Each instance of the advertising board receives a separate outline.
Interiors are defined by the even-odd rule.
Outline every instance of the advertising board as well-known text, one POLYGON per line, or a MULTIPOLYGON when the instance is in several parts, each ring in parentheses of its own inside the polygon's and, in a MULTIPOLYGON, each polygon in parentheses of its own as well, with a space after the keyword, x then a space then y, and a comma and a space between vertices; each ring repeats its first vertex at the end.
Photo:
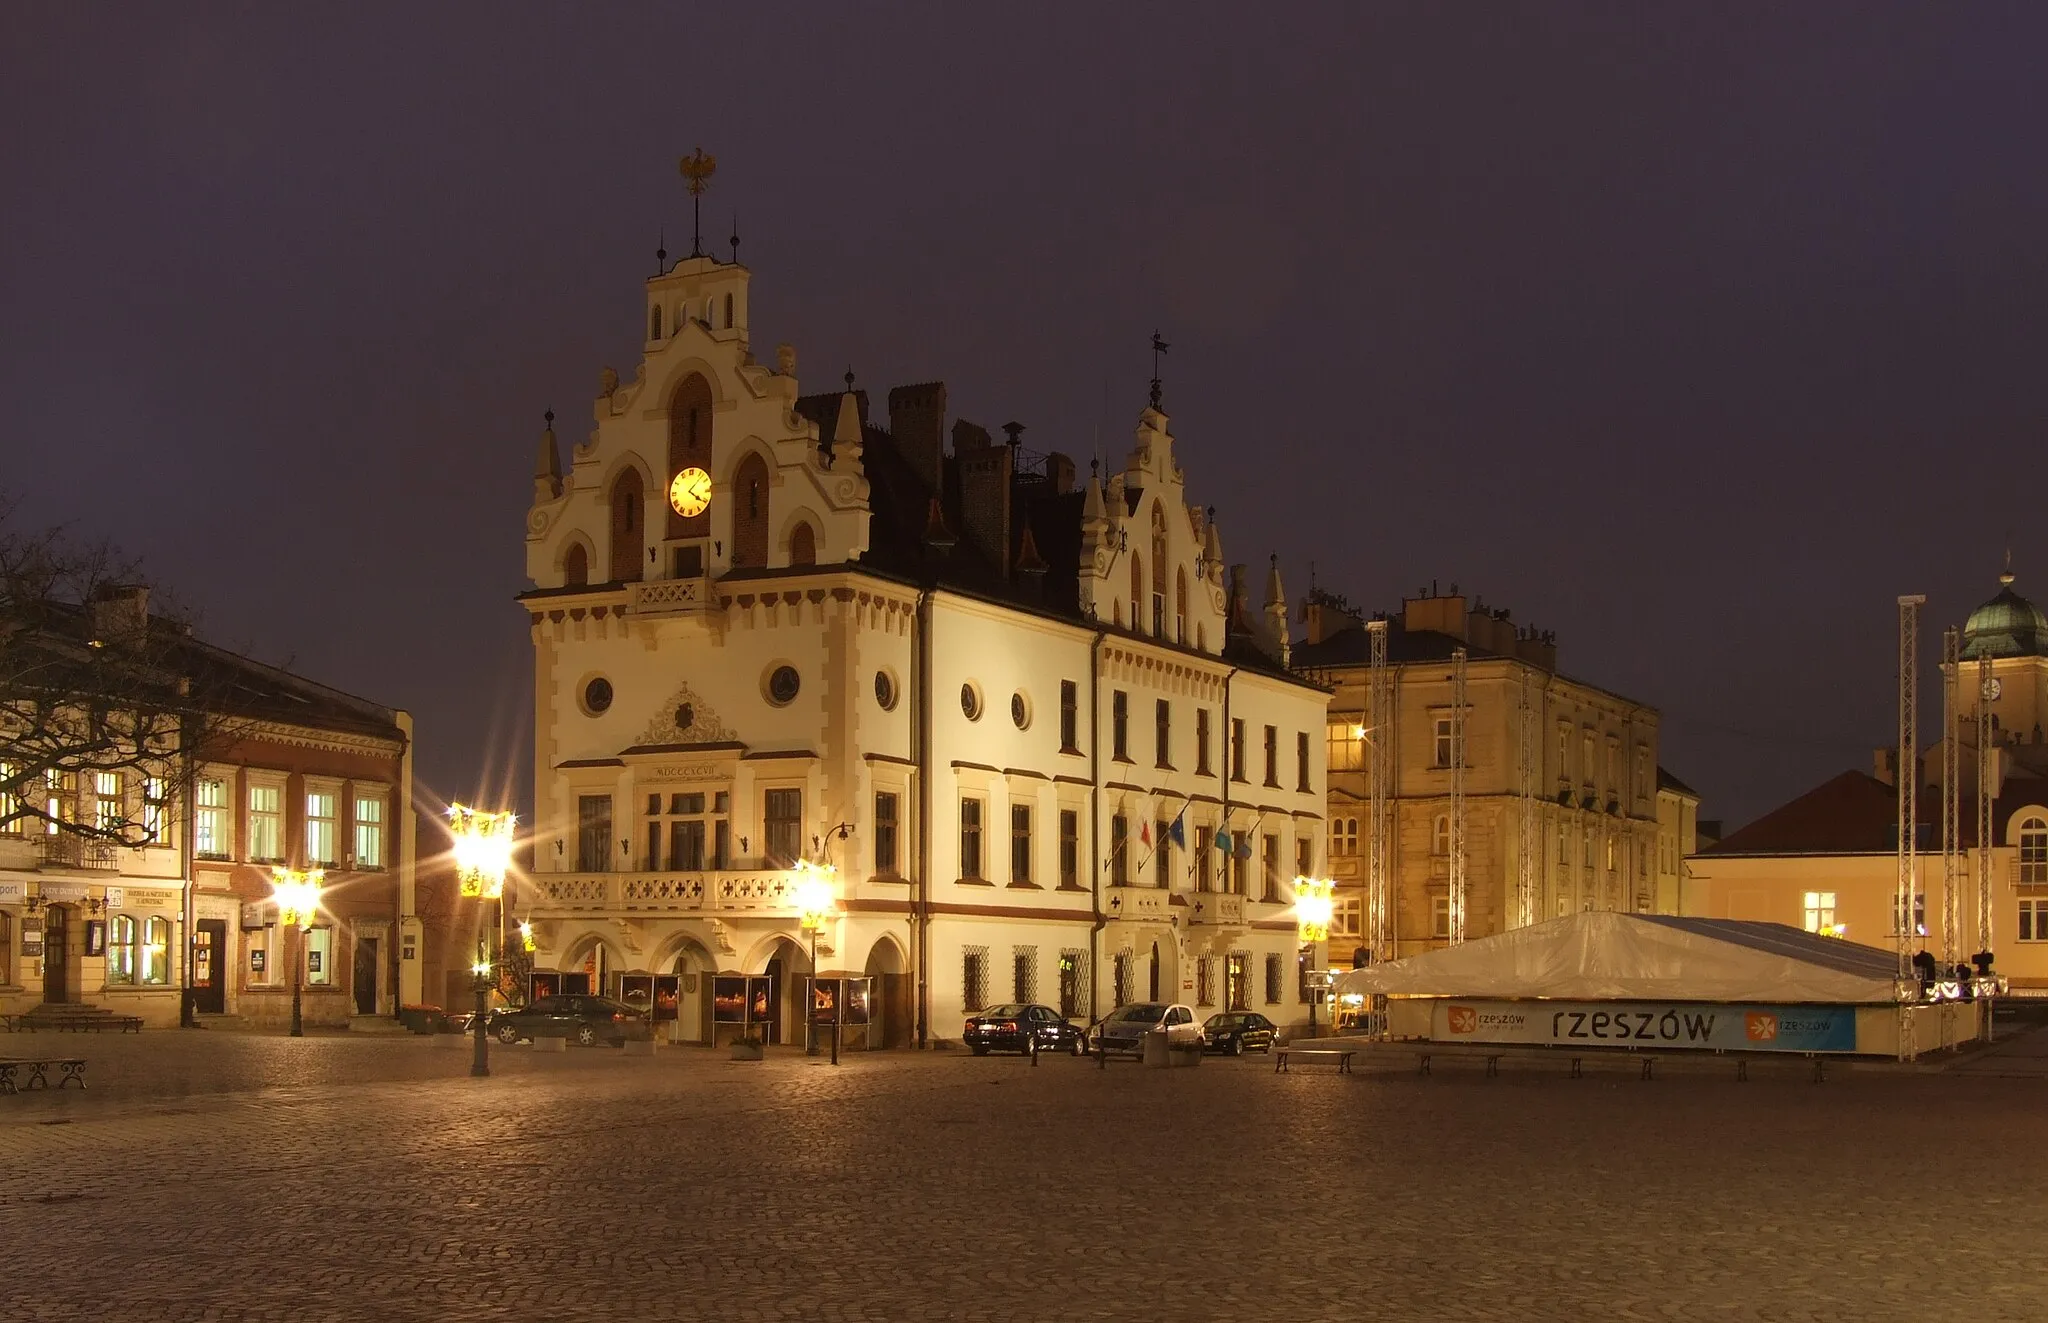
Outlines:
POLYGON ((1432 1039, 1444 1042, 1510 1043, 1576 1047, 1601 1046, 1668 1049, 1811 1052, 1855 1052, 1857 1020, 1852 1006, 1818 1006, 1631 1002, 1595 1003, 1442 999, 1432 1007, 1432 1039))

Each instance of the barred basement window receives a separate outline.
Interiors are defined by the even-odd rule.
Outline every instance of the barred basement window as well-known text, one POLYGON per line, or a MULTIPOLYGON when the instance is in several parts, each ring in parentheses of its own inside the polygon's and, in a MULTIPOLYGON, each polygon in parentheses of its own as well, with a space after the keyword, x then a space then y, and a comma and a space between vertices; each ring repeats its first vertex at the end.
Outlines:
POLYGON ((988 952, 986 947, 963 948, 963 974, 962 995, 964 1008, 969 1011, 979 1011, 987 1006, 986 987, 988 952))
POLYGON ((1036 946, 1018 946, 1013 949, 1013 1000, 1022 1003, 1033 1003, 1037 1000, 1035 975, 1037 952, 1036 946))
POLYGON ((1282 957, 1275 953, 1269 953, 1265 959, 1265 1000, 1267 1005, 1278 1005, 1282 1002, 1283 972, 1282 957))
POLYGON ((1132 999, 1132 987, 1133 957, 1129 951, 1116 953, 1113 965, 1113 992, 1114 1006, 1120 1007, 1129 1003, 1132 999))
POLYGON ((1089 1001, 1086 969, 1087 952, 1079 949, 1063 949, 1060 954, 1058 1010, 1063 1017, 1074 1018, 1084 1014, 1089 1001))
POLYGON ((1211 971, 1212 961, 1210 957, 1204 956, 1196 958, 1196 1005, 1207 1006, 1212 1004, 1211 981, 1211 971))

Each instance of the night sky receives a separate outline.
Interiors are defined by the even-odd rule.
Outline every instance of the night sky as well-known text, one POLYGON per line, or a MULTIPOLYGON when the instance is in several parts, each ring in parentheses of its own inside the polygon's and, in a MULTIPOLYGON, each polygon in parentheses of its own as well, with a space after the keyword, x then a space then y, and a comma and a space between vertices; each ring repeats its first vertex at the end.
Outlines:
POLYGON ((1734 825, 1850 765, 1893 736, 1895 596, 1927 592, 1926 647, 1990 593, 2009 541, 2021 591, 2048 600, 2048 372, 2047 6, 1822 4, 1197 6, 847 9, 817 5, 8 5, 0 14, 1 479, 31 519, 113 534, 197 609, 206 635, 416 715, 421 775, 435 793, 469 797, 531 758, 522 525, 543 409, 580 439, 603 365, 631 378, 658 236, 687 253, 689 220, 675 159, 700 145, 719 159, 705 223, 722 256, 735 213, 754 284, 755 352, 793 341, 807 389, 945 379, 956 418, 1025 422, 1030 448, 1122 457, 1145 393, 1153 328, 1171 341, 1165 395, 1193 491, 1218 507, 1226 555, 1258 566, 1277 551, 1296 599, 1310 580, 1379 608, 1435 578, 1559 633, 1563 669, 1664 710, 1663 761, 1734 825))

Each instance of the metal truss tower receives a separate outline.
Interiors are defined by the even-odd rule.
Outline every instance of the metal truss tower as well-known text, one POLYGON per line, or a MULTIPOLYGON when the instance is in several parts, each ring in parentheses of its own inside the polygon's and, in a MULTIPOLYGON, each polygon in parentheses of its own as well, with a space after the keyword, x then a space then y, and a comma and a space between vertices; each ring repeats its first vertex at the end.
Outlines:
POLYGON ((1908 989, 1918 989, 1912 966, 1914 899, 1917 881, 1917 790, 1919 778, 1917 740, 1917 649, 1919 608, 1926 600, 1923 594, 1898 596, 1898 633, 1899 735, 1894 770, 1898 811, 1898 873, 1894 901, 1894 919, 1899 1005, 1898 1052, 1901 1060, 1912 1060, 1917 1054, 1913 1041, 1914 1022, 1907 999, 1908 989))
POLYGON ((1466 866, 1467 830, 1465 798, 1467 651, 1461 647, 1452 651, 1452 709, 1450 721, 1451 789, 1451 831, 1448 891, 1450 944, 1460 944, 1466 939, 1467 883, 1466 866))
POLYGON ((1994 735, 1990 708, 1993 678, 1991 657, 1979 656, 1977 672, 1977 783, 1978 805, 1977 846, 1977 952, 1993 951, 1993 807, 1998 788, 1994 785, 1993 752, 1994 735))
POLYGON ((1537 731, 1538 719, 1532 703, 1531 671, 1525 666, 1521 678, 1519 702, 1518 781, 1520 811, 1516 903, 1516 926, 1531 926, 1535 921, 1538 863, 1540 846, 1536 785, 1537 731))
POLYGON ((1375 962, 1396 958, 1398 932, 1393 900, 1388 833, 1389 782, 1391 778, 1395 729, 1391 679, 1387 656, 1388 622, 1383 618, 1367 622, 1370 645, 1366 723, 1369 779, 1368 916, 1372 955, 1375 962))
POLYGON ((1943 663, 1944 712, 1942 738, 1943 750, 1943 811, 1942 844, 1943 853, 1942 954, 1945 970, 1965 955, 1960 935, 1959 914, 1963 865, 1959 840, 1960 767, 1959 730, 1960 631, 1952 625, 1943 633, 1943 663))

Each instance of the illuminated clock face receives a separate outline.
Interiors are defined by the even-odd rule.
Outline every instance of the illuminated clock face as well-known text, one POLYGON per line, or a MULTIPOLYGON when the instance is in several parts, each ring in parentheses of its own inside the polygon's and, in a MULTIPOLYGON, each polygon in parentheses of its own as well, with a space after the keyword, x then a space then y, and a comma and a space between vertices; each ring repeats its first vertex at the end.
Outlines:
POLYGON ((671 484, 669 494, 672 507, 680 516, 693 517, 704 512, 711 502, 712 488, 710 476, 701 468, 691 467, 678 472, 671 484))
POLYGON ((1992 701, 1998 700, 2002 692, 2002 681, 1998 678, 1994 677, 1985 682, 1984 691, 1986 699, 1992 701))

